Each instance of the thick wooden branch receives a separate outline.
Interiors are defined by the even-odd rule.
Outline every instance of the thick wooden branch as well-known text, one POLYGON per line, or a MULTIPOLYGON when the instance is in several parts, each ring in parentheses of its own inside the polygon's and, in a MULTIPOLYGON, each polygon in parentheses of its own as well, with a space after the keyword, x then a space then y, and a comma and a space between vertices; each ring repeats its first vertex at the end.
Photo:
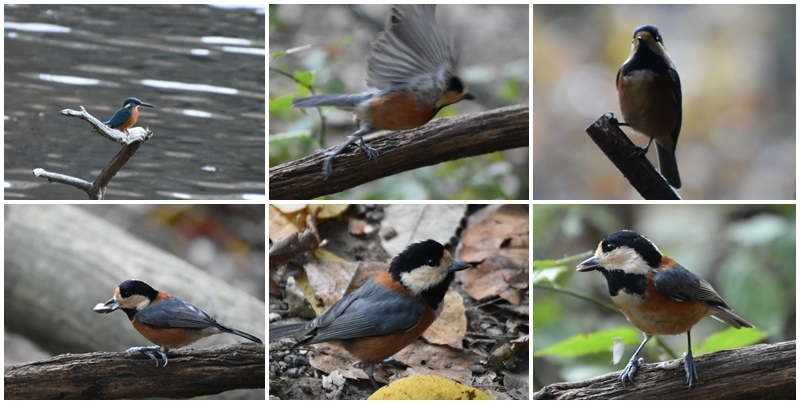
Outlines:
POLYGON ((106 189, 111 180, 135 154, 144 142, 153 136, 153 132, 146 128, 137 127, 129 129, 127 133, 108 127, 90 114, 82 106, 80 111, 68 109, 62 110, 61 114, 65 116, 74 117, 87 121, 93 126, 93 130, 107 139, 122 144, 122 148, 92 183, 82 179, 63 174, 49 172, 41 168, 33 169, 34 176, 46 178, 50 183, 55 182, 77 187, 87 193, 90 200, 104 200, 106 189))
POLYGON ((772 344, 761 344, 733 351, 722 351, 695 357, 699 380, 687 388, 682 359, 655 364, 645 364, 636 374, 634 378, 635 385, 624 389, 618 379, 620 372, 615 372, 584 381, 568 383, 558 383, 547 386, 534 394, 533 399, 669 399, 673 400, 680 399, 796 399, 796 340, 772 344), (665 370, 662 365, 675 365, 665 370))
POLYGON ((525 105, 515 105, 472 115, 435 120, 417 129, 399 132, 382 132, 364 137, 365 142, 378 151, 378 161, 369 161, 362 150, 354 146, 335 158, 333 171, 330 177, 325 181, 322 169, 325 156, 317 153, 298 160, 273 167, 269 173, 269 195, 271 200, 309 199, 342 191, 373 180, 417 168, 437 164, 444 161, 490 153, 496 151, 529 146, 529 107, 525 105))
POLYGON ((180 349, 169 352, 167 366, 155 366, 154 362, 141 353, 116 353, 98 352, 82 354, 65 354, 34 362, 4 366, 4 399, 36 399, 41 400, 64 399, 129 399, 154 397, 173 398, 188 398, 237 389, 265 388, 265 346, 253 343, 224 345, 206 349, 180 349))
POLYGON ((680 196, 644 155, 634 156, 637 147, 619 127, 619 123, 612 113, 607 113, 600 117, 586 129, 587 133, 636 190, 647 200, 681 200, 680 196))

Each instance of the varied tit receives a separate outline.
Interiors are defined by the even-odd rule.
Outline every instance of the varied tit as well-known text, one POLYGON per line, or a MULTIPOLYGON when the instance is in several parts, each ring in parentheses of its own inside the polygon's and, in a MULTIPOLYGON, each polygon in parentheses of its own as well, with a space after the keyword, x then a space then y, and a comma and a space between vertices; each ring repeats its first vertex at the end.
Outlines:
POLYGON ((373 374, 375 365, 388 358, 413 342, 432 324, 442 309, 444 296, 455 276, 454 272, 469 268, 470 264, 454 261, 448 251, 433 239, 412 244, 393 259, 388 269, 356 290, 346 295, 312 321, 298 323, 271 325, 269 329, 269 340, 275 340, 288 337, 300 339, 294 346, 326 342, 337 342, 362 363, 362 368, 377 391, 378 386, 373 374))
POLYGON ((104 303, 98 303, 93 310, 104 314, 120 309, 126 313, 134 328, 143 336, 157 345, 133 347, 125 352, 141 352, 159 364, 153 353, 159 353, 166 367, 168 360, 166 354, 169 349, 183 347, 205 337, 221 333, 231 333, 263 345, 262 340, 250 334, 226 326, 194 306, 164 292, 157 291, 146 283, 138 280, 126 280, 117 287, 112 298, 104 303))
POLYGON ((688 385, 698 378, 691 351, 690 328, 703 318, 708 316, 737 328, 754 326, 734 313, 708 282, 689 271, 667 256, 662 254, 650 240, 632 231, 622 230, 605 237, 599 244, 593 257, 579 264, 576 271, 598 271, 604 275, 607 281, 612 301, 623 313, 631 324, 644 332, 644 339, 619 377, 624 387, 626 380, 633 382, 632 378, 643 361, 637 357, 645 344, 655 335, 673 335, 687 332, 688 352, 684 354, 684 367, 688 385))
POLYGON ((419 127, 430 121, 441 108, 464 99, 473 99, 463 82, 455 74, 457 59, 442 28, 437 25, 435 18, 435 5, 399 5, 393 7, 387 27, 372 45, 367 60, 367 85, 378 90, 357 94, 312 96, 294 99, 293 106, 305 108, 309 107, 330 106, 353 111, 361 128, 347 137, 346 141, 332 151, 322 151, 327 157, 324 163, 323 170, 326 180, 332 171, 333 158, 341 153, 349 146, 354 143, 362 149, 370 160, 377 159, 377 151, 365 144, 362 136, 380 130, 404 130, 419 127))
POLYGON ((620 107, 625 123, 637 132, 650 138, 646 147, 640 149, 638 153, 646 154, 651 144, 655 139, 660 172, 675 189, 682 187, 675 155, 675 150, 681 128, 682 116, 682 100, 680 78, 663 44, 662 38, 657 28, 650 25, 643 25, 634 30, 630 56, 618 71, 616 79, 620 107))

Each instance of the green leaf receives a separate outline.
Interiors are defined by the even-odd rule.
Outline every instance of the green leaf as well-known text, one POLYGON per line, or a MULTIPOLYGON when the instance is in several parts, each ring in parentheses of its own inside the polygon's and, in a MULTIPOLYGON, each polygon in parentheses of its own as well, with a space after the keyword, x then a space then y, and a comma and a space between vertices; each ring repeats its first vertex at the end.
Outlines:
POLYGON ((270 54, 270 62, 283 56, 286 55, 286 52, 282 50, 274 52, 272 52, 270 54))
POLYGON ((700 347, 696 352, 698 354, 734 349, 752 345, 765 339, 767 334, 759 329, 752 329, 748 328, 736 329, 730 326, 728 329, 711 335, 705 339, 700 347))
POLYGON ((615 329, 607 330, 594 333, 577 335, 557 343, 551 346, 538 351, 534 351, 534 357, 551 356, 570 358, 600 353, 612 352, 613 343, 615 339, 620 338, 627 345, 635 345, 640 343, 639 338, 639 333, 629 326, 615 329))
MULTIPOLYGON (((532 276, 532 283, 534 284, 542 282, 548 282, 552 284, 558 284, 558 278, 569 271, 568 267, 564 265, 556 265, 556 261, 551 261, 552 265, 546 268, 542 269, 534 270, 532 276)), ((534 263, 534 267, 537 267, 536 263, 534 263)))
POLYGON ((308 87, 310 87, 313 81, 314 76, 312 72, 304 70, 297 70, 293 72, 293 76, 299 83, 298 90, 298 94, 302 96, 308 94, 308 87))
POLYGON ((500 97, 504 100, 510 102, 514 102, 520 99, 521 95, 520 96, 519 85, 517 81, 509 77, 505 82, 500 92, 500 97))
POLYGON ((295 95, 290 95, 282 97, 278 98, 269 100, 269 111, 270 115, 282 115, 287 111, 291 109, 291 102, 295 95))
POLYGON ((278 30, 284 30, 286 27, 286 23, 278 17, 278 9, 279 5, 275 4, 269 4, 269 12, 268 14, 269 18, 269 22, 270 28, 274 28, 278 30))

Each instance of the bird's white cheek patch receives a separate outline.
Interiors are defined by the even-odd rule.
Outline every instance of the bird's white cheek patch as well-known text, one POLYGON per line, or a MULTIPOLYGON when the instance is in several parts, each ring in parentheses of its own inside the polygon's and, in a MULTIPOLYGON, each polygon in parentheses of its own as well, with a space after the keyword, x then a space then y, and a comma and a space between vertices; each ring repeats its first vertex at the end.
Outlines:
POLYGON ((650 271, 650 267, 635 250, 625 247, 620 247, 610 252, 602 259, 602 263, 605 268, 613 270, 622 270, 629 273, 637 274, 645 274, 650 271))
POLYGON ((401 281, 406 288, 410 291, 412 295, 419 295, 424 291, 439 284, 447 276, 447 272, 438 267, 432 267, 424 266, 415 269, 409 272, 405 272, 401 274, 401 281))
POLYGON ((146 308, 150 304, 150 300, 146 298, 144 298, 143 300, 136 305, 137 311, 140 311, 146 308))

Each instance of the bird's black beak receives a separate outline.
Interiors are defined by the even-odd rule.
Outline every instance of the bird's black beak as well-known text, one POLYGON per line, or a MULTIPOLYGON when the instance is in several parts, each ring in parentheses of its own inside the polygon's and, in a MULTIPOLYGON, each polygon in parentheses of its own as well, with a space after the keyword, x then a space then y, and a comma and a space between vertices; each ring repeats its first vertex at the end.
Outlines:
POLYGON ((464 99, 471 100, 475 100, 475 98, 472 94, 468 93, 466 93, 464 97, 464 99))
POLYGON ((448 269, 448 272, 454 272, 463 270, 471 267, 471 265, 463 262, 453 261, 455 262, 452 262, 448 269))
POLYGON ((151 104, 142 102, 140 105, 141 106, 150 107, 152 108, 156 108, 156 106, 151 104))
POLYGON ((600 264, 598 260, 594 257, 592 257, 580 263, 576 268, 577 271, 581 272, 585 272, 593 270, 600 268, 600 264))
POLYGON ((119 308, 119 303, 113 298, 104 303, 99 303, 95 306, 93 310, 98 313, 104 314, 112 312, 119 308))

